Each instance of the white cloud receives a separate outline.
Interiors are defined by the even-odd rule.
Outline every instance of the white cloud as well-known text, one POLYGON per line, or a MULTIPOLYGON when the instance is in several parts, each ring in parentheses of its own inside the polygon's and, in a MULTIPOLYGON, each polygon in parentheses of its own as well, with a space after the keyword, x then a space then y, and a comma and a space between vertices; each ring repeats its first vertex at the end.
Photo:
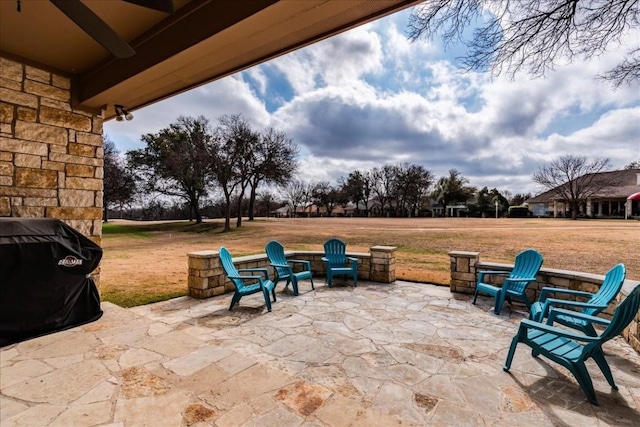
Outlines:
POLYGON ((625 49, 608 52, 600 57, 560 67, 542 79, 532 79, 521 73, 513 80, 503 77, 492 79, 486 74, 462 73, 447 60, 437 43, 408 42, 400 30, 406 23, 406 12, 375 22, 276 59, 271 62, 210 84, 136 112, 133 122, 110 122, 104 127, 114 141, 137 141, 140 135, 166 127, 179 115, 205 115, 213 122, 222 114, 243 113, 257 129, 272 125, 287 132, 302 149, 300 178, 333 181, 357 168, 367 169, 387 163, 406 161, 422 164, 439 177, 454 167, 470 178, 472 185, 493 187, 518 192, 535 191, 530 175, 541 165, 563 154, 609 157, 618 168, 640 157, 640 85, 613 90, 609 84, 594 77, 611 68, 623 58, 625 49), (283 79, 291 86, 292 91, 274 92, 283 79), (271 113, 264 107, 267 100, 271 101, 271 113))

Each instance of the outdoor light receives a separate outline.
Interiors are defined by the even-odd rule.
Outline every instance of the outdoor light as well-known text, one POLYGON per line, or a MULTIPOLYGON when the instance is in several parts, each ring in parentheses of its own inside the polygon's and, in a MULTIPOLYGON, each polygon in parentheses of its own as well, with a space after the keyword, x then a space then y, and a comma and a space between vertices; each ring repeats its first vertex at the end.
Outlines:
POLYGON ((125 109, 122 105, 116 104, 114 106, 116 117, 116 121, 122 121, 125 119, 128 121, 132 120, 134 116, 125 109))

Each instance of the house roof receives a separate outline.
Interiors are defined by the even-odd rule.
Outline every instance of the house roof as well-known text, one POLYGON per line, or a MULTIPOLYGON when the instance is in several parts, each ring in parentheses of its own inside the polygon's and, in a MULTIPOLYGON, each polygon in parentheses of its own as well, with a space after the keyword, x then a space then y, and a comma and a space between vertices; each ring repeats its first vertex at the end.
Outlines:
MULTIPOLYGON (((626 199, 629 195, 640 191, 640 187, 638 184, 638 174, 640 174, 640 169, 628 169, 598 173, 596 178, 611 185, 605 185, 598 191, 591 196, 591 198, 622 198, 626 199)), ((536 203, 546 203, 552 201, 558 201, 563 199, 557 194, 555 188, 542 193, 525 201, 529 204, 536 203)))
POLYGON ((135 0, 83 0, 81 1, 136 51, 134 56, 117 59, 79 27, 50 1, 24 1, 2 0, 0 4, 0 53, 4 56, 71 77, 73 102, 75 108, 104 109, 106 119, 114 116, 113 104, 121 104, 131 111, 228 75, 418 3, 420 0, 295 0, 245 0, 241 1, 213 0, 173 0, 174 12, 169 14, 137 5, 135 0))

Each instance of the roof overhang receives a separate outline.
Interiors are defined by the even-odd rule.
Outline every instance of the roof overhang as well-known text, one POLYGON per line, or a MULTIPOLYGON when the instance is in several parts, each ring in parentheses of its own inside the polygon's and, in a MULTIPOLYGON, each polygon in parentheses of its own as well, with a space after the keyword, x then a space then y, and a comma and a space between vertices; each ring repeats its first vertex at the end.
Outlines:
POLYGON ((233 1, 225 0, 174 0, 175 13, 167 14, 122 1, 83 0, 88 7, 134 48, 136 54, 130 58, 118 59, 111 55, 49 1, 21 2, 21 12, 17 10, 18 1, 4 0, 0 2, 0 54, 68 76, 72 79, 73 106, 77 108, 104 109, 106 119, 114 116, 113 104, 121 104, 131 111, 239 71, 418 3, 417 0, 258 0, 233 1))

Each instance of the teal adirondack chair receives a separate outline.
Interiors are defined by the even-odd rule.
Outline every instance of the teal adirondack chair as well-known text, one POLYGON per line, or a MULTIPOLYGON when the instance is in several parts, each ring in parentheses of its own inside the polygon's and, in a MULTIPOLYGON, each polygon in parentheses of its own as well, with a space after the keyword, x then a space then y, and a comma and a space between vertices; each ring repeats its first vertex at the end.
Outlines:
MULTIPOLYGON (((582 291, 544 287, 541 291, 538 301, 532 304, 530 311, 530 319, 540 322, 547 316, 551 308, 560 306, 581 308, 581 312, 586 315, 595 316, 608 307, 618 294, 624 282, 626 274, 626 270, 624 264, 617 264, 608 271, 599 290, 595 293, 590 293, 582 291), (555 298, 548 298, 548 294, 561 294, 571 296, 589 297, 589 300, 584 302, 555 298)), ((591 322, 571 315, 557 315, 554 321, 571 328, 577 329, 590 336, 596 336, 597 334, 591 322)))
POLYGON ((346 256, 346 244, 338 238, 328 239, 324 244, 325 255, 321 260, 325 263, 327 282, 328 286, 331 288, 333 277, 337 275, 343 275, 352 276, 354 281, 354 286, 357 286, 357 279, 358 259, 356 258, 346 256))
POLYGON ((598 405, 591 378, 584 362, 592 357, 601 370, 611 387, 617 390, 610 368, 603 353, 602 346, 605 342, 619 335, 629 324, 637 314, 640 307, 640 285, 635 288, 615 310, 611 321, 580 313, 576 313, 569 310, 552 308, 549 314, 547 325, 528 319, 522 320, 517 333, 513 338, 503 370, 509 372, 517 344, 521 342, 531 347, 533 358, 541 354, 547 358, 567 368, 572 374, 591 403, 598 405), (594 323, 608 326, 600 336, 589 336, 573 331, 552 326, 556 316, 569 315, 594 323))
POLYGON ((276 300, 275 289, 275 285, 268 277, 268 272, 266 268, 237 269, 232 261, 232 257, 228 250, 224 247, 220 247, 219 256, 225 273, 235 286, 235 291, 229 309, 231 311, 236 303, 238 303, 243 296, 250 295, 262 291, 267 309, 270 313, 272 309, 269 294, 271 292, 274 303, 276 300), (260 273, 260 275, 241 275, 242 272, 253 272, 260 273))
POLYGON ((516 257, 512 271, 482 271, 478 272, 478 278, 472 304, 476 304, 478 292, 486 293, 496 298, 494 312, 498 316, 506 299, 510 304, 512 298, 518 299, 524 302, 528 308, 532 307, 526 295, 526 289, 529 284, 536 280, 536 276, 543 262, 543 257, 539 252, 533 249, 528 249, 519 253, 516 257), (504 280, 502 287, 494 286, 490 284, 484 283, 485 276, 498 274, 509 275, 504 280))
POLYGON ((298 296, 298 280, 310 279, 312 289, 315 289, 312 275, 311 264, 309 261, 303 260, 287 259, 285 255, 284 248, 278 241, 270 241, 266 246, 265 250, 270 262, 276 273, 276 277, 274 282, 276 286, 280 280, 286 280, 285 289, 291 282, 294 294, 298 296), (296 263, 303 266, 303 271, 294 272, 293 267, 296 263))

